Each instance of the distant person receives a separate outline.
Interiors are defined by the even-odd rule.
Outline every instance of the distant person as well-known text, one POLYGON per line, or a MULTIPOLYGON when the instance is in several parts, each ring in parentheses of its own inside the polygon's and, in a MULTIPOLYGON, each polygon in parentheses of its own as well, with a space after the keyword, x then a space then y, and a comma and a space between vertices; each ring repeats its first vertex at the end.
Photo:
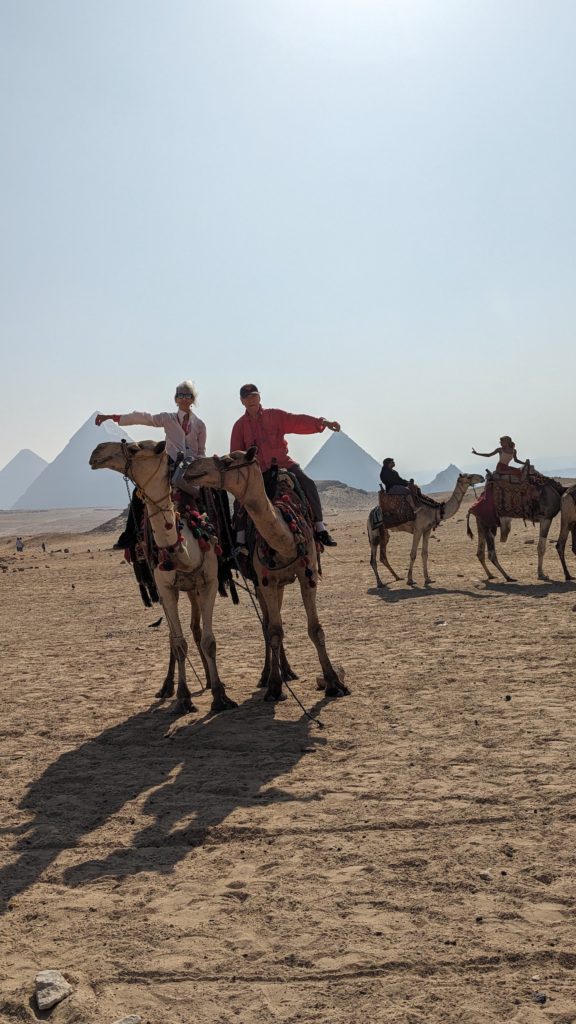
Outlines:
POLYGON ((16 551, 20 553, 24 551, 24 544, 23 540, 19 535, 16 539, 16 551))
MULTIPOLYGON (((270 468, 274 460, 279 467, 287 469, 294 474, 310 504, 314 518, 315 538, 324 546, 336 546, 337 542, 331 537, 324 523, 320 497, 315 483, 290 456, 285 435, 289 433, 305 435, 323 432, 325 428, 336 432, 340 431, 340 423, 320 417, 286 412, 282 410, 262 407, 260 392, 255 384, 245 384, 240 389, 240 400, 246 411, 236 422, 231 430, 230 451, 240 450, 245 451, 253 445, 257 446, 257 461, 263 473, 270 468)), ((242 545, 245 541, 244 531, 240 528, 237 532, 238 543, 242 545)))
POLYGON ((526 475, 526 471, 521 469, 517 469, 509 464, 514 461, 519 465, 524 467, 529 466, 528 460, 524 461, 518 459, 515 442, 507 435, 500 437, 500 446, 496 448, 490 453, 481 453, 472 448, 472 453, 483 458, 489 458, 495 455, 499 455, 499 461, 494 472, 511 474, 519 477, 526 475))
POLYGON ((186 380, 176 386, 174 399, 178 412, 162 412, 155 414, 139 411, 126 414, 98 414, 94 422, 98 426, 110 419, 122 426, 141 425, 164 428, 167 453, 172 465, 179 454, 192 459, 205 456, 206 444, 206 428, 204 422, 191 410, 197 399, 197 392, 192 381, 186 380))
POLYGON ((46 552, 46 547, 45 542, 42 542, 41 546, 44 553, 46 552))

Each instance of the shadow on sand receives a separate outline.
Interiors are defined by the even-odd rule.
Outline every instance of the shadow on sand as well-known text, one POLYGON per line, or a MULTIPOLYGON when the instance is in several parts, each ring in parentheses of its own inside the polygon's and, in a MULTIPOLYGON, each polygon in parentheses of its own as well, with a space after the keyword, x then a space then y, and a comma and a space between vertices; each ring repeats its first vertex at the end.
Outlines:
POLYGON ((495 594, 503 596, 527 597, 537 599, 545 598, 551 594, 556 594, 568 591, 576 587, 576 581, 566 581, 562 580, 546 582, 542 581, 531 584, 525 584, 520 581, 506 582, 483 580, 478 588, 473 590, 461 588, 447 588, 434 586, 417 585, 403 589, 393 590, 386 586, 382 588, 372 587, 366 591, 371 596, 376 596, 387 603, 395 603, 406 600, 415 599, 424 599, 430 596, 449 595, 464 596, 479 600, 484 600, 495 594))
MULTIPOLYGON (((174 720, 165 709, 154 708, 137 714, 58 758, 30 786, 20 808, 34 816, 28 824, 3 832, 14 835, 18 861, 0 871, 0 898, 3 911, 11 898, 31 886, 63 851, 77 848, 78 863, 65 872, 65 884, 75 885, 104 876, 125 876, 142 870, 169 872, 191 847, 203 844, 209 830, 221 823, 237 809, 295 798, 275 788, 265 789, 278 776, 289 772, 303 756, 326 742, 305 715, 294 722, 275 718, 275 705, 264 703, 260 691, 234 712, 191 722, 176 731, 173 738, 167 738, 166 729, 174 720), (108 853, 111 841, 106 834, 83 847, 84 839, 144 794, 148 795, 139 811, 146 825, 135 835, 129 826, 130 841, 108 853), (98 842, 106 851, 105 859, 87 859, 98 842)), ((324 696, 310 711, 315 716, 325 704, 324 696)), ((123 817, 129 821, 130 808, 123 817)))

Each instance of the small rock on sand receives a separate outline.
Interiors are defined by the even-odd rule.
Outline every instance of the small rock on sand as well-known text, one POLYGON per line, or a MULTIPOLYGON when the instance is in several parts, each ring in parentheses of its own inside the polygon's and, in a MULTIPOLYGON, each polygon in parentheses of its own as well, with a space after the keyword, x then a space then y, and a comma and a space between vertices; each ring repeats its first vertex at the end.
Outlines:
POLYGON ((60 972, 56 970, 45 970, 38 973, 35 978, 36 988, 36 1000, 40 1010, 47 1010, 54 1006, 72 993, 73 989, 60 972))

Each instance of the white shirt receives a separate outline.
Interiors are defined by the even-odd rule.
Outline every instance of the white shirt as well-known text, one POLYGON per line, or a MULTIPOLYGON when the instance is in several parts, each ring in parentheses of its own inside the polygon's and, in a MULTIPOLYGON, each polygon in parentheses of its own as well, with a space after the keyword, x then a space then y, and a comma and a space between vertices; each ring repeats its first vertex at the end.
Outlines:
POLYGON ((121 426, 138 425, 143 425, 164 428, 166 439, 166 452, 173 460, 181 452, 187 457, 197 458, 205 456, 206 434, 206 427, 204 423, 194 412, 190 411, 189 416, 189 428, 186 434, 182 425, 185 414, 179 411, 174 413, 166 412, 151 414, 147 412, 136 411, 119 417, 118 421, 121 426))

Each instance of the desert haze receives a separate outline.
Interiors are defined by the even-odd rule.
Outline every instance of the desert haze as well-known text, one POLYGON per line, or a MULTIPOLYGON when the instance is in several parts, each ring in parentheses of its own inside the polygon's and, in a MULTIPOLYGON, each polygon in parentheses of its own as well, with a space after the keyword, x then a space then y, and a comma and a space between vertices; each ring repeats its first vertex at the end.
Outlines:
MULTIPOLYGON (((80 533, 96 524, 70 518, 68 534, 53 534, 54 512, 17 556, 11 535, 0 540, 3 623, 2 957, 2 1022, 35 1021, 34 976, 44 968, 60 969, 74 990, 50 1015, 57 1024, 110 1024, 133 1013, 149 1024, 276 1024, 281 1021, 314 1024, 576 1022, 574 919, 576 892, 575 733, 576 587, 564 580, 552 542, 544 563, 553 582, 536 582, 536 529, 516 521, 500 556, 519 583, 487 583, 465 531, 466 505, 432 535, 429 561, 435 583, 425 590, 418 560, 415 589, 405 585, 410 536, 392 535, 388 556, 403 580, 377 591, 369 562, 365 515, 372 499, 334 489, 323 495, 338 547, 325 554, 318 603, 332 659, 344 668, 352 695, 328 703, 316 688, 317 658, 307 636, 299 594, 289 587, 284 601, 287 655, 300 677, 292 688, 323 729, 305 717, 292 697, 278 705, 265 704, 257 684, 264 656, 261 629, 245 592, 238 607, 219 597, 214 618, 220 673, 239 709, 207 718, 210 699, 189 671, 198 714, 177 719, 153 698, 166 672, 168 632, 157 608, 143 609, 132 573, 108 533, 80 533)), ((190 660, 201 668, 192 643, 190 660)))

